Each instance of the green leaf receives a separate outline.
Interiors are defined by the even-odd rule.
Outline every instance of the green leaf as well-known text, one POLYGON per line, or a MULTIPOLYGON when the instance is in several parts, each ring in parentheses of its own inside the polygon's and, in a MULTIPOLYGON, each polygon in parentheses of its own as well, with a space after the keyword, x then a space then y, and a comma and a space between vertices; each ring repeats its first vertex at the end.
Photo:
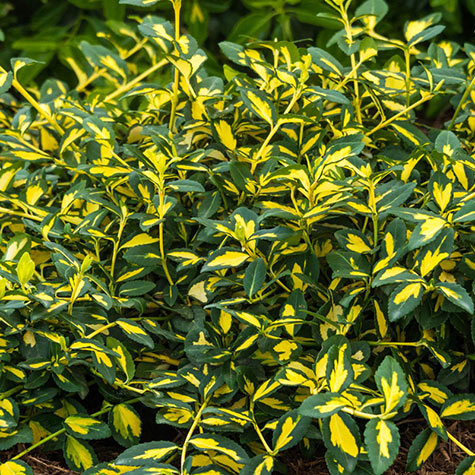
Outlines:
POLYGON ((303 416, 300 411, 298 412, 295 410, 286 414, 280 418, 276 427, 273 433, 273 450, 277 451, 277 452, 286 450, 296 445, 306 434, 311 422, 311 418, 303 416))
POLYGON ((323 420, 322 429, 322 434, 325 445, 341 466, 349 472, 347 473, 352 473, 356 465, 361 448, 360 438, 360 434, 358 426, 352 417, 345 413, 338 412, 323 420))
POLYGON ((233 267, 239 267, 250 258, 248 254, 231 247, 224 247, 220 249, 211 253, 205 264, 202 268, 202 272, 205 272, 218 270, 233 267))
POLYGON ((366 425, 364 433, 365 444, 367 449, 369 458, 375 475, 381 475, 392 465, 399 452, 400 442, 399 430, 394 422, 382 419, 371 419, 366 425))
POLYGON ((243 283, 246 294, 251 297, 259 290, 260 290, 265 281, 267 272, 265 263, 262 258, 258 258, 250 263, 245 272, 243 283))
POLYGON ((353 381, 354 375, 351 363, 351 350, 348 342, 347 342, 336 345, 332 345, 329 349, 327 355, 328 355, 326 367, 326 379, 331 392, 340 393, 344 391, 353 381))
POLYGON ((4 70, 0 72, 0 94, 7 92, 10 87, 12 83, 13 76, 11 71, 8 72, 4 70))
POLYGON ((385 405, 383 414, 388 414, 393 412, 400 408, 404 403, 408 395, 408 384, 406 380, 406 377, 399 363, 392 356, 386 356, 376 371, 375 376, 375 380, 378 387, 384 398, 385 405))
POLYGON ((471 420, 475 419, 475 394, 460 394, 449 397, 440 410, 440 418, 447 418, 457 420, 471 420))
POLYGON ((119 289, 119 294, 123 297, 131 297, 143 295, 149 292, 156 287, 156 284, 153 282, 141 280, 135 280, 133 281, 129 281, 122 284, 119 289))
POLYGON ((109 425, 112 430, 112 436, 118 443, 125 447, 129 447, 138 444, 142 431, 142 422, 139 415, 131 405, 122 403, 114 406, 109 413, 109 425))
POLYGON ((398 286, 391 294, 389 298, 388 311, 389 320, 394 321, 398 320, 414 310, 421 302, 424 291, 424 285, 419 282, 415 282, 411 283, 404 283, 398 286))
POLYGON ((203 451, 211 450, 223 454, 227 456, 239 464, 245 464, 248 459, 248 455, 240 445, 225 437, 206 433, 193 436, 190 440, 190 444, 198 450, 203 451))
POLYGON ((311 56, 314 63, 324 70, 333 73, 335 73, 341 76, 344 76, 344 69, 341 63, 326 51, 316 47, 311 47, 307 49, 311 56))
POLYGON ((153 349, 155 345, 151 336, 145 331, 141 325, 131 320, 123 318, 121 318, 116 321, 118 326, 120 327, 126 336, 140 344, 144 345, 152 349, 153 349))
POLYGON ((326 392, 317 394, 307 397, 298 410, 301 415, 313 418, 321 418, 328 417, 335 413, 348 406, 349 402, 346 398, 340 395, 339 393, 326 392))
POLYGON ((412 443, 408 453, 406 469, 409 472, 413 472, 419 469, 427 460, 432 454, 437 447, 438 443, 438 435, 430 429, 426 429, 419 434, 418 434, 412 443))
POLYGON ((462 206, 453 216, 453 222, 460 223, 470 222, 475 220, 475 203, 473 200, 469 200, 469 201, 462 205, 462 206))
POLYGON ((241 91, 241 97, 245 105, 257 116, 272 126, 277 122, 277 112, 271 100, 263 91, 243 88, 241 91))
POLYGON ((64 424, 67 431, 72 436, 83 439, 100 439, 110 437, 111 432, 107 424, 87 415, 76 414, 65 419, 64 424))
POLYGON ((119 0, 119 4, 123 4, 128 5, 143 7, 150 7, 163 0, 119 0))
POLYGON ((175 191, 184 192, 197 192, 201 193, 206 192, 202 184, 196 181, 187 179, 183 179, 179 180, 172 181, 167 183, 167 187, 168 187, 175 191))
POLYGON ((64 457, 68 466, 73 470, 82 472, 88 469, 97 463, 97 458, 91 446, 87 442, 78 440, 70 435, 66 435, 63 451, 64 457))
POLYGON ((452 303, 469 313, 472 314, 474 313, 474 304, 472 299, 466 290, 460 285, 455 283, 449 282, 444 282, 435 284, 435 288, 437 292, 445 297, 452 303))
POLYGON ((150 442, 135 445, 120 454, 115 461, 118 465, 128 465, 135 466, 139 465, 159 462, 171 456, 179 447, 174 443, 166 441, 158 441, 150 442))
POLYGON ((458 466, 456 470, 455 475, 471 475, 475 470, 475 456, 469 456, 471 457, 466 457, 458 466))
POLYGON ((24 462, 20 460, 12 460, 7 462, 0 465, 0 475, 34 475, 32 468, 24 462))

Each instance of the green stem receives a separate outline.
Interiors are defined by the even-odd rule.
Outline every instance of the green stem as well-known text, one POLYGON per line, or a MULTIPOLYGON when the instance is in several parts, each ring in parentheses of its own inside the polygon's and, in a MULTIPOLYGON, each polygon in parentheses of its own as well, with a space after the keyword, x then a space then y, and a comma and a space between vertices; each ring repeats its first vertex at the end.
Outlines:
POLYGON ((427 101, 433 98, 433 94, 428 94, 423 97, 413 104, 407 108, 406 108, 393 116, 382 122, 378 125, 373 128, 373 129, 366 133, 366 136, 370 136, 370 135, 393 122, 411 110, 417 107, 427 101))
POLYGON ((272 454, 272 450, 265 439, 259 427, 255 418, 254 411, 254 402, 252 399, 250 402, 250 411, 252 418, 252 424, 263 446, 268 454, 272 454))
MULTIPOLYGON (((176 133, 175 123, 176 115, 176 111, 178 103, 179 85, 179 70, 175 65, 174 71, 173 90, 172 95, 169 128, 172 133, 176 133)), ((180 38, 180 20, 181 0, 172 0, 175 18, 175 42, 178 43, 180 38)), ((177 48, 175 45, 175 49, 178 54, 177 48)))
POLYGON ((212 396, 210 396, 205 399, 202 405, 197 413, 191 426, 188 432, 185 440, 183 444, 181 456, 181 464, 180 462, 181 469, 180 474, 184 475, 184 467, 186 459, 186 455, 189 443, 192 436, 196 428, 201 420, 202 413, 207 406, 212 396))
MULTIPOLYGON (((405 77, 406 95, 406 108, 409 108, 410 104, 410 85, 411 81, 410 64, 410 52, 408 47, 404 51, 405 57, 406 73, 405 77)), ((409 114, 408 117, 409 119, 409 114)))
POLYGON ((450 130, 452 129, 459 114, 463 106, 471 91, 475 84, 475 73, 471 81, 467 87, 458 104, 450 123, 448 129, 450 130))

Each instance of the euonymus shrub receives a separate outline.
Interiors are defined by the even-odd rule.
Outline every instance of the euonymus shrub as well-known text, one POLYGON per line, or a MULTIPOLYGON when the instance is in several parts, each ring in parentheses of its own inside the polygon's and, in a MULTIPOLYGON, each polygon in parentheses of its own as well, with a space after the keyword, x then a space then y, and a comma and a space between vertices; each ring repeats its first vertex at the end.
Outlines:
POLYGON ((442 30, 435 15, 407 23, 403 37, 391 40, 378 33, 378 23, 388 10, 383 0, 369 0, 350 10, 350 2, 327 0, 342 28, 334 37, 346 61, 339 61, 322 48, 299 48, 290 42, 222 43, 224 78, 207 75, 204 52, 179 28, 180 2, 175 0, 176 26, 150 14, 103 34, 97 44, 81 43, 82 58, 69 60, 79 85, 69 85, 51 78, 37 89, 25 90, 16 75, 33 60, 13 57, 10 71, 1 70, 0 287, 0 450, 23 444, 24 450, 0 466, 0 473, 33 474, 21 457, 37 447, 62 450, 70 468, 89 474, 266 474, 283 470, 281 454, 297 445, 310 457, 324 452, 330 474, 384 473, 398 455, 400 443, 397 421, 424 416, 428 426, 415 439, 408 454, 407 470, 418 470, 442 440, 452 440, 468 454, 456 474, 473 472, 475 455, 446 429, 452 420, 475 419, 475 396, 469 393, 474 351, 473 306, 475 191, 473 76, 475 48, 434 40, 442 30), (143 406, 155 410, 157 424, 177 427, 182 440, 153 432, 153 442, 141 443, 143 406), (437 100, 447 103, 451 118, 440 131, 418 124, 418 114, 437 100), (127 449, 115 460, 99 466, 90 441, 111 436, 127 449), (84 407, 89 393, 103 396, 95 412, 84 407), (144 48, 149 62, 134 62, 134 53, 144 48))

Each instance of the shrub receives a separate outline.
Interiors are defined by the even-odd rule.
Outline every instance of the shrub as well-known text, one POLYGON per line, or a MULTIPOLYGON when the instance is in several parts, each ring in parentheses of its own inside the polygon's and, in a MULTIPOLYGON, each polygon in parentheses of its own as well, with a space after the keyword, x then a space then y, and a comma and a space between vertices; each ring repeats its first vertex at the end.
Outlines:
MULTIPOLYGON (((333 19, 343 25, 335 39, 348 60, 342 63, 318 47, 300 48, 288 41, 258 42, 242 46, 226 41, 219 46, 232 64, 224 66, 224 78, 207 75, 205 55, 192 38, 159 17, 147 15, 121 33, 130 39, 127 49, 111 36, 109 46, 82 44, 83 60, 71 62, 80 84, 75 88, 53 78, 28 92, 18 80, 18 72, 34 62, 27 58, 12 58, 10 71, 0 71, 2 114, 0 191, 2 250, 0 265, 0 450, 27 443, 27 448, 0 466, 0 472, 33 473, 21 458, 35 447, 62 448, 69 467, 90 474, 123 473, 264 474, 283 469, 279 455, 297 445, 310 456, 324 444, 330 473, 384 473, 399 453, 398 421, 421 412, 428 426, 414 441, 408 455, 408 470, 418 470, 442 440, 453 439, 469 456, 459 467, 458 474, 473 471, 474 455, 448 432, 445 421, 475 419, 475 398, 469 386, 474 355, 473 292, 475 261, 472 232, 475 218, 473 140, 473 46, 431 42, 442 30, 435 15, 406 24, 403 39, 388 39, 376 31, 388 8, 382 0, 369 0, 359 5, 353 18, 348 15, 349 2, 327 0, 333 19), (442 131, 418 123, 417 113, 442 97, 456 108, 442 131), (156 423, 176 427, 184 438, 181 444, 166 435, 140 445, 145 406, 156 411, 156 423), (111 437, 127 449, 114 462, 99 465, 89 440, 111 437), (130 54, 142 42, 151 64, 138 72, 130 54)), ((174 0, 177 20, 181 1, 174 0)))

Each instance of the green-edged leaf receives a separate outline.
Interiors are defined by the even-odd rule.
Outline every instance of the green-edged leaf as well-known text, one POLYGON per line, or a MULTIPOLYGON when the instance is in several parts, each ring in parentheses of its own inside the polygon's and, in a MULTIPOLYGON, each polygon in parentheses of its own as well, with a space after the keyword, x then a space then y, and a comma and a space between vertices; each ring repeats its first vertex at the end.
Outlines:
POLYGON ((340 245, 348 251, 354 252, 362 254, 367 253, 372 251, 372 246, 367 237, 361 232, 357 230, 339 230, 335 233, 335 237, 340 245))
POLYGON ((0 465, 0 475, 34 475, 32 468, 24 462, 20 460, 12 460, 7 462, 0 465))
POLYGON ((475 394, 460 394, 449 397, 442 407, 440 411, 440 417, 458 420, 470 420, 475 419, 475 394))
POLYGON ((472 299, 466 290, 460 285, 455 283, 449 282, 444 282, 435 284, 435 289, 452 303, 456 305, 472 315, 474 311, 474 304, 472 299))
POLYGON ((167 458, 175 452, 179 447, 174 443, 166 441, 158 441, 156 442, 151 442, 135 445, 120 454, 115 461, 118 465, 135 465, 135 466, 152 462, 159 462, 167 458))
POLYGON ((212 271, 227 268, 233 267, 237 267, 241 265, 249 259, 249 255, 247 253, 237 250, 236 248, 224 247, 212 253, 206 262, 202 269, 202 272, 212 271))
MULTIPOLYGON (((251 459, 240 472, 240 475, 272 475, 274 467, 275 462, 275 458, 269 455, 259 455, 251 459)), ((214 471, 209 474, 214 475, 214 471)), ((216 475, 220 475, 217 472, 216 475)))
POLYGON ((338 393, 325 392, 317 394, 307 397, 298 410, 302 415, 314 418, 321 418, 328 417, 346 407, 349 405, 349 401, 338 393))
POLYGON ((122 284, 119 289, 119 294, 123 297, 131 297, 143 295, 149 292, 155 288, 156 284, 152 282, 148 281, 140 280, 135 280, 133 281, 129 281, 122 284))
POLYGON ((432 197, 436 203, 439 208, 441 213, 445 211, 451 203, 453 196, 453 186, 452 182, 448 179, 446 175, 440 172, 438 172, 433 174, 429 183, 429 188, 431 192, 432 197))
POLYGON ((324 70, 334 73, 344 77, 344 69, 341 63, 326 51, 316 47, 312 47, 308 49, 314 63, 324 70))
POLYGON ((333 272, 333 278, 343 277, 357 279, 361 279, 368 278, 370 273, 368 260, 363 256, 354 252, 334 251, 327 255, 327 261, 333 272))
POLYGON ((372 286, 376 287, 389 284, 404 282, 421 282, 423 281, 419 275, 414 272, 403 267, 397 266, 393 266, 395 267, 390 267, 378 273, 372 282, 372 286))
POLYGON ((249 264, 245 272, 243 283, 246 294, 251 297, 259 290, 260 290, 265 281, 266 277, 266 266, 264 261, 262 258, 258 258, 249 264))
POLYGON ((423 284, 419 282, 413 283, 405 283, 398 286, 391 294, 389 298, 388 309, 389 320, 394 321, 398 320, 412 311, 418 306, 422 299, 424 288, 423 284))
POLYGON ((453 222, 461 223, 470 222, 475 220, 475 200, 470 200, 461 207, 453 216, 453 222))
POLYGON ((326 378, 330 391, 336 393, 342 393, 353 381, 354 375, 351 363, 351 350, 348 342, 347 342, 336 345, 332 345, 328 351, 327 355, 326 374, 326 378))
POLYGON ((72 436, 84 439, 100 439, 110 437, 111 432, 107 424, 87 415, 74 414, 65 419, 64 424, 67 432, 72 436))
POLYGON ((13 76, 11 71, 8 72, 4 70, 0 72, 0 94, 2 94, 6 92, 10 87, 12 83, 13 76))
POLYGON ((323 438, 325 445, 342 467, 348 471, 348 473, 352 473, 356 465, 359 453, 361 449, 360 434, 358 426, 351 416, 345 413, 342 412, 334 414, 323 420, 322 429, 323 438))
POLYGON ((112 337, 108 337, 106 341, 108 347, 118 355, 115 358, 115 359, 119 367, 126 376, 126 382, 128 382, 134 377, 135 373, 135 364, 133 359, 130 353, 127 348, 123 343, 112 337))
POLYGON ((395 423, 389 420, 377 419, 371 419, 366 425, 364 433, 365 444, 367 449, 369 458, 375 475, 381 475, 390 467, 399 453, 400 441, 399 431, 395 423))
POLYGON ((429 429, 425 429, 414 439, 408 452, 406 468, 408 472, 413 472, 419 469, 427 460, 432 454, 437 447, 439 438, 438 438, 437 434, 429 429))
POLYGON ((280 418, 276 427, 273 433, 273 449, 276 451, 281 451, 286 450, 296 445, 304 437, 308 430, 311 420, 311 418, 304 416, 295 410, 286 414, 280 418))
POLYGON ((446 225, 445 219, 438 217, 429 217, 423 221, 418 224, 412 233, 409 241, 408 246, 409 250, 413 250, 417 248, 421 247, 433 241, 439 234, 446 225))
POLYGON ((404 373, 398 362, 392 356, 386 356, 383 361, 379 366, 375 374, 376 383, 384 398, 385 402, 384 415, 395 411, 403 405, 408 395, 408 384, 404 373))
POLYGON ((147 7, 155 5, 157 3, 163 0, 119 0, 119 4, 123 4, 142 7, 147 7))
POLYGON ((91 446, 86 442, 82 440, 80 441, 70 435, 66 435, 66 437, 63 449, 63 453, 68 466, 73 470, 83 472, 97 463, 97 458, 91 446))
POLYGON ((472 475, 475 471, 475 456, 469 456, 471 457, 466 457, 458 466, 456 470, 455 475, 472 475))
POLYGON ((212 450, 230 457, 231 459, 239 464, 244 464, 248 459, 248 455, 240 445, 225 437, 206 433, 193 436, 190 440, 190 445, 201 451, 205 451, 212 450))
POLYGON ((109 425, 112 430, 112 436, 118 443, 125 447, 130 447, 133 445, 138 444, 142 430, 142 423, 139 415, 131 405, 127 404, 116 404, 109 413, 109 425))
POLYGON ((427 381, 422 381, 416 386, 423 394, 419 397, 429 400, 433 404, 437 405, 441 405, 445 403, 448 398, 452 396, 452 393, 447 387, 436 381, 425 380, 427 381))
POLYGON ((141 344, 153 349, 155 345, 150 335, 145 331, 141 325, 133 321, 128 319, 121 318, 116 321, 118 326, 120 327, 126 336, 135 341, 141 344))
POLYGON ((241 97, 248 108, 255 114, 266 122, 270 124, 271 126, 275 124, 277 120, 277 113, 273 104, 269 97, 262 91, 259 90, 243 89, 241 91, 241 97))
POLYGON ((418 407, 425 418, 430 428, 440 437, 445 440, 448 438, 446 430, 441 419, 436 411, 429 406, 425 405, 426 404, 422 404, 418 407))

